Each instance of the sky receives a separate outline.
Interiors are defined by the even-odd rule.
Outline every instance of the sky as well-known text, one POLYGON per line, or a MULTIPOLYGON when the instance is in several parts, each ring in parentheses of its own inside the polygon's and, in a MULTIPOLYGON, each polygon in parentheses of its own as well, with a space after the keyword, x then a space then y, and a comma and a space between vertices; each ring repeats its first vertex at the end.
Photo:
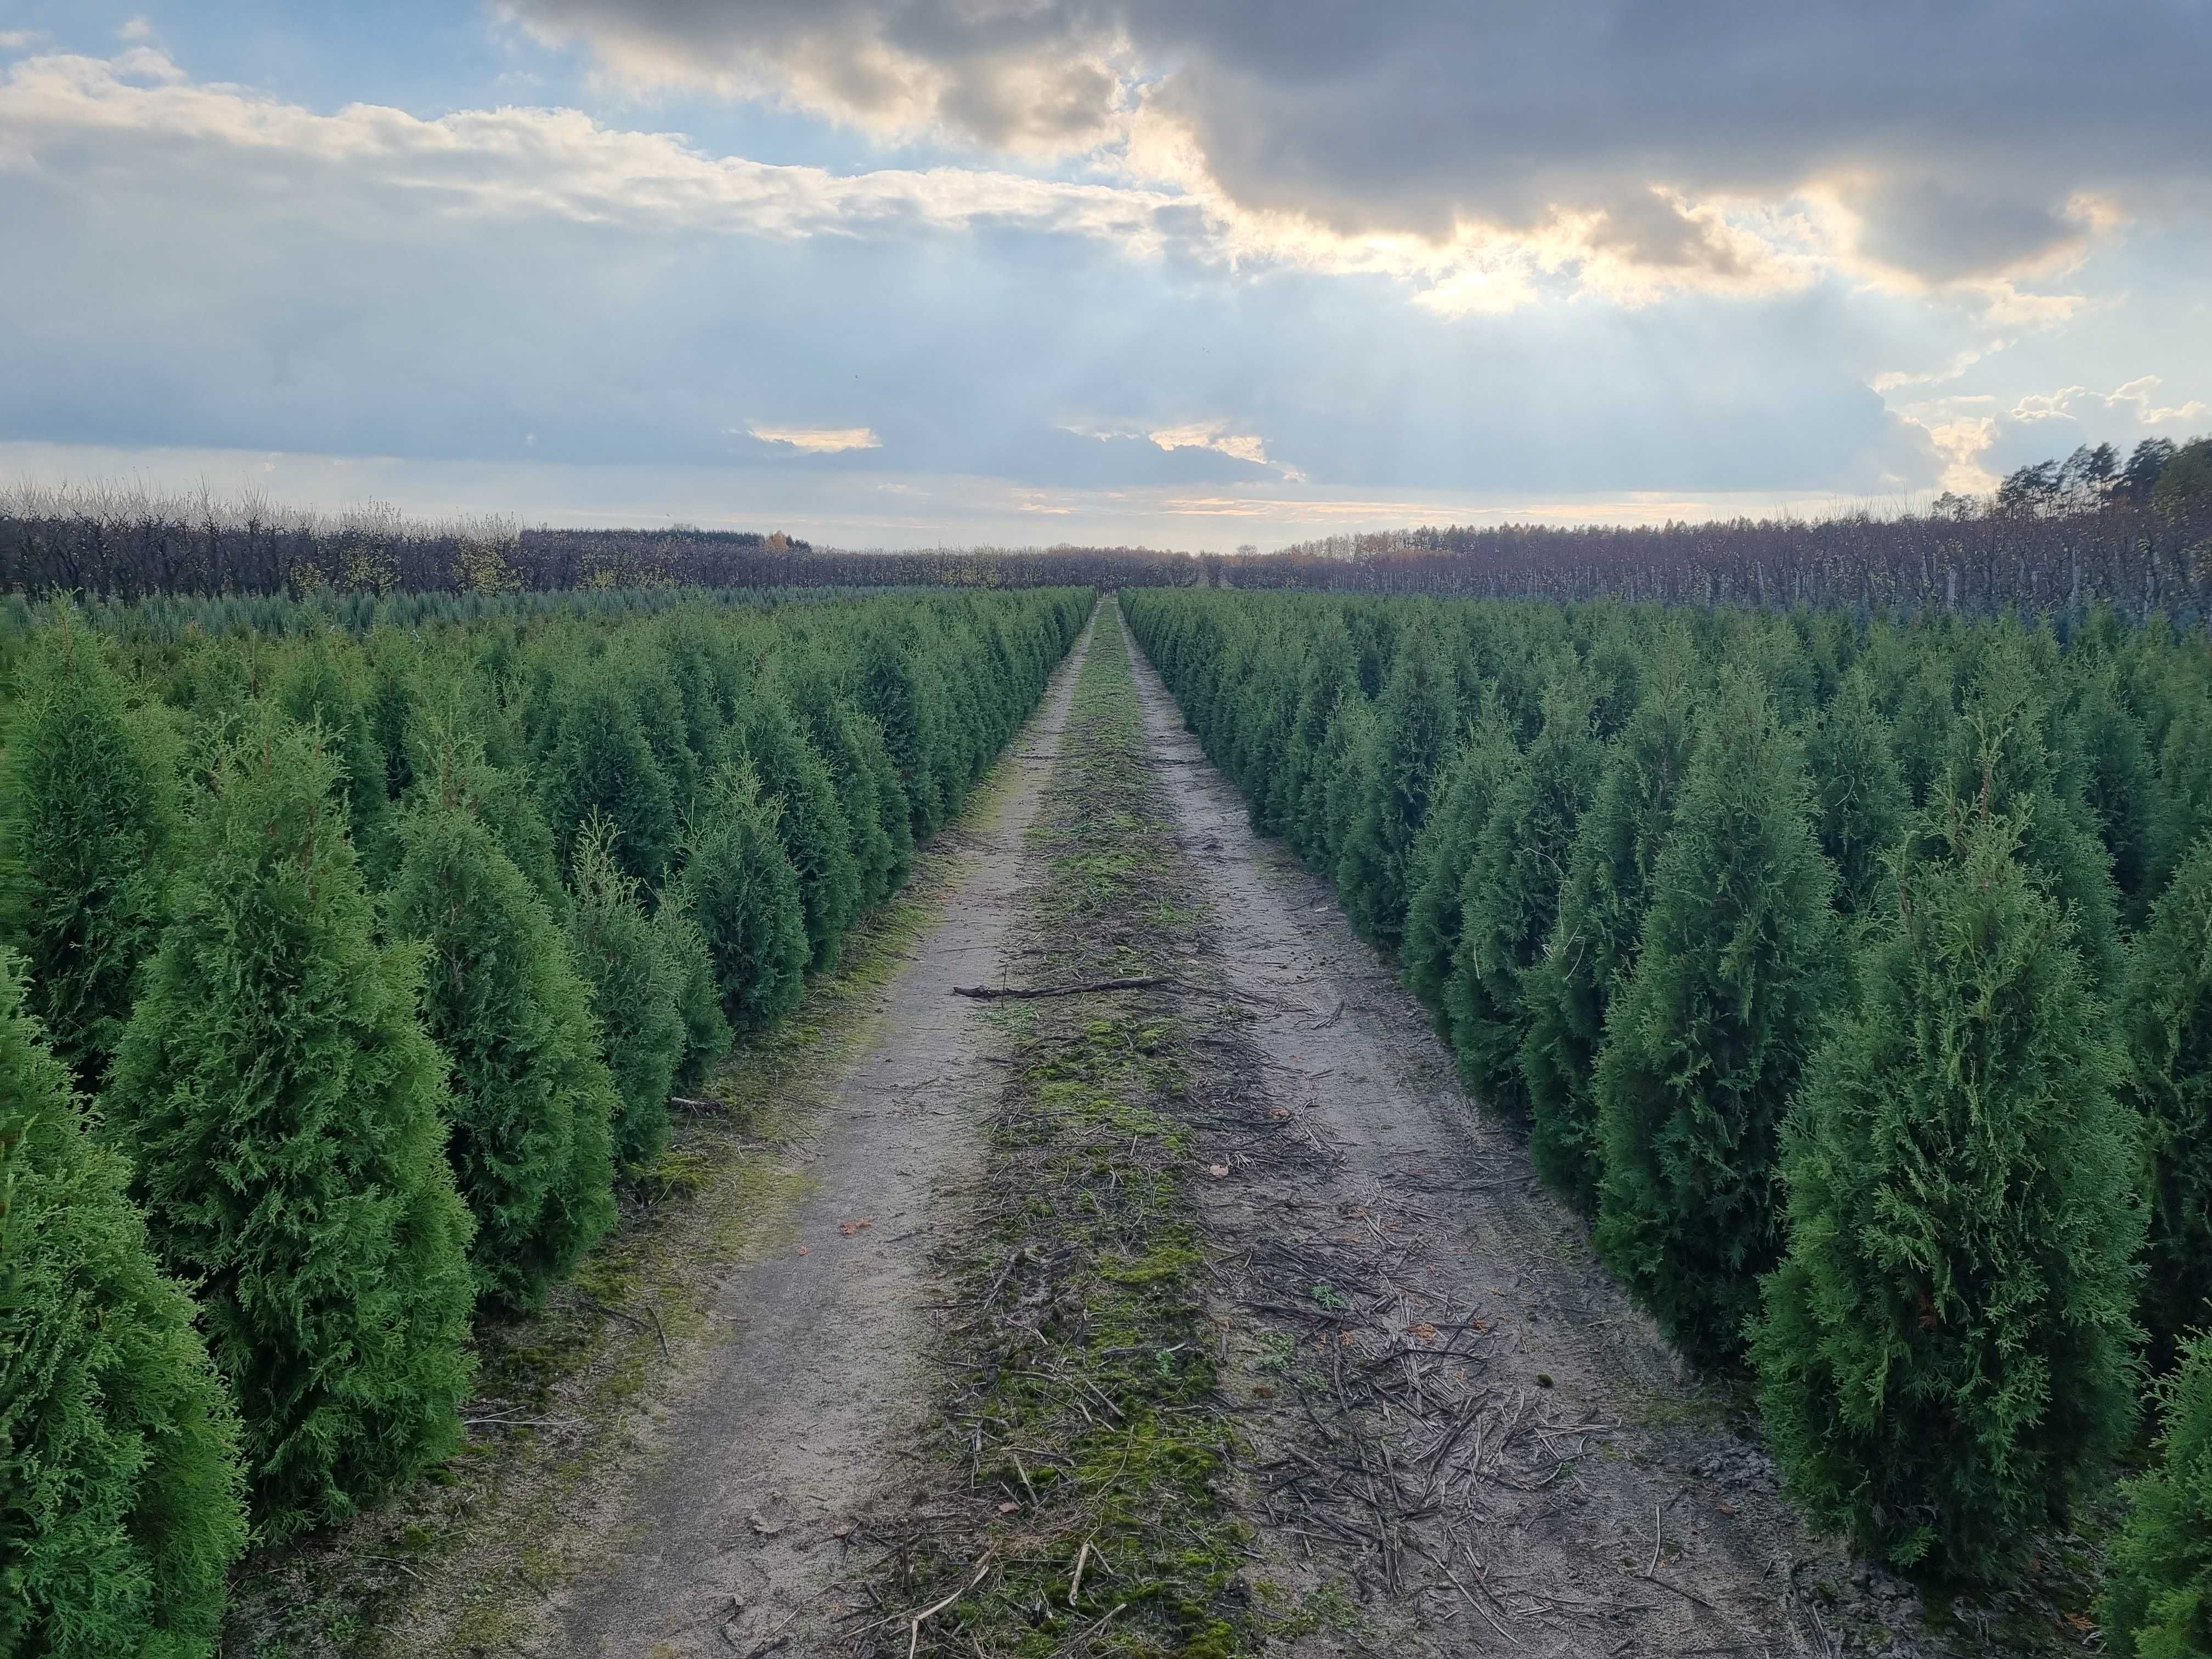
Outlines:
POLYGON ((500 513, 532 522, 773 528, 847 547, 1084 543, 1220 550, 1425 522, 1605 521, 1914 507, 2086 442, 2186 437, 2212 426, 2212 0, 1813 0, 1783 8, 1738 0, 382 0, 374 8, 251 0, 0 0, 0 480, 242 491, 327 510, 374 500, 429 515, 500 513))

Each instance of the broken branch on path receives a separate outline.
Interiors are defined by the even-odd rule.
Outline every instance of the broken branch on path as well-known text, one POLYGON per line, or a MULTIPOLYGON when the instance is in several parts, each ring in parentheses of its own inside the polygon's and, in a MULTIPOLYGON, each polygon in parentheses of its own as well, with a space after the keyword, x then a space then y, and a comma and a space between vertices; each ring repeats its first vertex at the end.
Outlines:
POLYGON ((1033 999, 1142 989, 1170 985, 1175 981, 1169 976, 1150 975, 1095 981, 1060 986, 1028 988, 1014 987, 953 987, 953 994, 977 1000, 1033 999))

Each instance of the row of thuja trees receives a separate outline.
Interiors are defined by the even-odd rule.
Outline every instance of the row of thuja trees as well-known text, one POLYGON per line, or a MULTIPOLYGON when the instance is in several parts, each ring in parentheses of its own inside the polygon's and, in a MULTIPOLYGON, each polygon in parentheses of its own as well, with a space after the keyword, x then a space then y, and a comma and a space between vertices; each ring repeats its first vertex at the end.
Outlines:
POLYGON ((1401 962, 1482 1099, 1526 1121, 1537 1168, 1591 1220, 1602 1258, 1689 1352, 1754 1375, 1774 1452, 1808 1510, 1897 1562, 1971 1580, 2000 1576, 2133 1434, 2144 1376, 2159 1374, 2171 1467, 2146 1477, 2116 1575, 2114 1649, 2168 1651, 2148 1629, 2204 1641, 2212 1544, 2212 1356, 2191 1334, 2212 1318, 2212 665, 2202 641, 2094 615, 2068 637, 2004 621, 1861 622, 1850 614, 1207 593, 1131 594, 1128 617, 1209 752, 1246 790, 1254 822, 1333 877, 1357 926, 1401 962))
POLYGON ((0 1653, 184 1656, 211 1651, 228 1566, 249 1540, 273 1543, 352 1513, 452 1452, 461 1437, 472 1321, 535 1307, 612 1221, 618 1180, 661 1155, 672 1091, 703 1076, 732 1040, 787 1011, 860 914, 901 884, 915 844, 940 825, 1033 706, 1091 605, 1087 589, 987 596, 900 594, 823 603, 494 605, 462 625, 220 632, 118 612, 21 611, 0 639, 8 696, 0 787, 0 1653))

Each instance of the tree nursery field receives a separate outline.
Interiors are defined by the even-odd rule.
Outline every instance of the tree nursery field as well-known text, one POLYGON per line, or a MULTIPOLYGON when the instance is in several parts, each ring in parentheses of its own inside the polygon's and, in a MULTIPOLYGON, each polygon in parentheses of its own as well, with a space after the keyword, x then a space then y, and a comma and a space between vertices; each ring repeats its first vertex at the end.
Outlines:
POLYGON ((2195 632, 2093 609, 2057 626, 1948 614, 1153 587, 600 592, 11 605, 0 644, 0 1655, 1509 1653, 2206 1652, 2212 1621, 2212 660, 2195 632))

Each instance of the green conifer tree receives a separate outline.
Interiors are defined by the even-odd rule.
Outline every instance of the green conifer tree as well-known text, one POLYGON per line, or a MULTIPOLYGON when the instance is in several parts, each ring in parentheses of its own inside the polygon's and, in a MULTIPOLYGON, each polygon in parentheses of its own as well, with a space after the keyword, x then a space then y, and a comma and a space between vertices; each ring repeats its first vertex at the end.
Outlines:
POLYGON ((1596 1212, 1603 1160, 1595 1095, 1595 1073, 1610 1007, 1633 969, 1656 872, 1688 768, 1692 746, 1693 702, 1688 654, 1665 655, 1646 668, 1644 696, 1607 757, 1592 806, 1578 823, 1551 940, 1523 983, 1528 1026, 1522 1048, 1520 1068, 1530 1097, 1532 1158, 1540 1175, 1587 1216, 1596 1212))
POLYGON ((590 993, 551 915, 480 818, 470 788, 477 762, 465 751, 445 757, 442 776, 424 779, 416 805, 399 828, 403 855, 386 902, 386 922, 396 936, 417 943, 429 962, 421 1000, 423 1027, 451 1062, 452 1165, 477 1224, 471 1258, 480 1300, 523 1310, 539 1305, 551 1283, 566 1275, 614 1218, 612 1124, 621 1108, 590 1008, 590 993))
POLYGON ((2038 668, 2033 647, 2015 635, 2000 634, 1989 647, 1963 714, 1953 727, 1945 773, 1936 799, 1984 799, 1991 814, 2020 821, 2021 864, 2066 910, 2094 994, 2109 1004, 2119 995, 2124 965, 2110 861, 2084 796, 2065 775, 2046 736, 2054 714, 2045 674, 2038 668))
POLYGON ((1875 905, 1886 876, 1885 858, 1901 834, 1909 805, 1908 790, 1893 750, 1887 723, 1875 705, 1871 682, 1863 672, 1846 673, 1832 699, 1811 723, 1806 750, 1816 807, 1815 822, 1821 848, 1838 872, 1833 902, 1844 915, 1861 915, 1875 905))
POLYGON ((272 693, 279 706, 301 724, 321 728, 323 745, 342 771, 339 798, 346 808, 349 830, 366 878, 374 888, 388 878, 394 860, 386 757, 377 738, 368 696, 348 661, 327 636, 318 635, 307 642, 277 674, 272 693))
POLYGON ((2021 1544, 2063 1516, 2068 1498, 2128 1436, 2134 1419, 2133 1254, 2142 1237, 2132 1127, 2112 1091, 2123 1064, 2072 943, 2064 912, 2016 855, 2026 817, 1994 814, 1984 794, 1932 807, 1898 871, 1899 910, 1863 972, 1863 1009, 1843 1022, 1812 1063, 1784 1156, 1790 1249, 1768 1283, 1754 1352, 1768 1435, 1790 1488, 1814 1516, 1899 1565, 1926 1565, 1958 1579, 2002 1577, 2021 1544))
POLYGON ((1611 1005, 1595 1086, 1605 1164, 1596 1231, 1598 1250, 1677 1340, 1705 1361, 1732 1358, 1757 1303, 1759 1277, 1776 1265, 1783 1242, 1773 1186, 1781 1122, 1829 999, 1835 930, 1828 900, 1832 875, 1811 833, 1808 787, 1799 748, 1754 680, 1732 671, 1705 713, 1676 816, 1655 872, 1652 900, 1632 976, 1611 1005))
POLYGON ((1451 1030, 1444 999, 1462 929, 1462 900, 1468 871, 1501 779, 1523 763, 1510 733, 1486 699, 1468 736, 1447 762, 1436 790, 1436 801, 1409 859, 1407 878, 1412 891, 1401 955, 1409 986, 1434 1018, 1440 1034, 1449 1038, 1451 1030))
POLYGON ((576 831, 596 811, 618 826, 620 857, 629 873, 651 884, 665 880, 675 857, 679 835, 679 802, 614 669, 597 664, 581 671, 559 697, 556 720, 547 728, 550 744, 537 769, 547 819, 555 835, 560 867, 568 867, 576 831))
POLYGON ((91 1137, 65 1068, 52 1057, 24 1001, 15 960, 0 953, 0 1653, 82 1659, 133 1654, 152 1659, 195 1659, 212 1653, 223 1605, 225 1571, 246 1542, 234 1409, 226 1386, 210 1365, 185 1290, 157 1271, 141 1215, 127 1196, 128 1163, 91 1137))
POLYGON ((1464 878, 1462 931, 1443 997, 1462 1077, 1498 1110, 1518 1114, 1528 1103, 1519 1058, 1528 1024, 1523 980, 1540 960, 1556 918, 1562 881, 1577 825, 1600 778, 1603 753, 1593 733, 1591 691, 1572 672, 1553 679, 1543 693, 1541 724, 1522 763, 1502 772, 1464 878))
POLYGON ((730 1052, 733 1035, 724 1012, 710 945, 698 921, 689 908, 681 883, 662 896, 653 915, 653 925, 666 957, 675 969, 678 990, 677 1005, 684 1029, 684 1042, 675 1079, 675 1087, 690 1088, 700 1085, 730 1052))
POLYGON ((568 933, 575 961, 586 981, 599 1036, 599 1050, 616 1085, 621 1108, 611 1128, 616 1165, 631 1170, 647 1166, 664 1151, 668 1137, 667 1102, 684 1058, 689 1036, 684 1007, 684 966, 669 954, 667 935, 655 928, 641 902, 640 884, 620 867, 613 854, 614 828, 603 818, 588 822, 577 837, 568 933))
POLYGON ((798 879, 776 833, 775 807, 762 797, 757 781, 746 765, 726 764, 708 782, 686 868, 668 900, 687 911, 704 937, 724 1011, 732 1026, 740 1031, 758 1030, 794 1006, 802 992, 808 947, 798 879))
POLYGON ((806 739, 782 696, 769 687, 757 688, 744 714, 743 747, 765 799, 774 806, 776 830, 798 880, 810 951, 809 966, 818 971, 835 964, 844 931, 860 908, 860 877, 853 850, 853 836, 827 765, 806 739))
POLYGON ((2151 910, 2147 926, 2133 948, 2119 1020, 2131 1062, 2122 1094, 2138 1111, 2149 1169, 2149 1237, 2142 1312, 2157 1363, 2168 1361, 2184 1331, 2212 1323, 2212 836, 2205 836, 2185 861, 2151 910))
POLYGON ((445 1158, 445 1064, 416 1018, 420 953, 377 943, 376 919, 334 798, 337 768, 301 728, 265 706, 249 709, 211 772, 170 915, 101 1101, 111 1135, 132 1158, 155 1250, 167 1270, 198 1284, 210 1352, 239 1401, 246 1471, 259 1534, 270 1542, 347 1515, 448 1454, 461 1438, 458 1408, 469 1384, 470 1221, 445 1158))
POLYGON ((1387 951, 1395 951, 1402 937, 1410 890, 1406 866, 1429 812, 1435 776, 1455 734, 1457 714, 1449 665, 1441 659, 1431 629, 1419 620, 1403 633, 1364 738, 1370 750, 1359 763, 1366 784, 1336 864, 1335 882, 1354 928, 1387 951))
POLYGON ((2201 1336, 2188 1346, 2177 1371, 2160 1381, 2156 1398, 2164 1426, 2154 1467, 2128 1485, 2129 1517, 2110 1550, 2101 1622, 2106 1651, 2119 1659, 2200 1659, 2212 1652, 2212 1337, 2201 1336))
POLYGON ((16 678, 21 694, 0 753, 0 940, 25 957, 28 1003, 59 1054, 85 1085, 98 1083, 130 1015, 139 971, 154 948, 162 923, 163 885, 176 819, 175 769, 167 732, 157 709, 133 708, 127 685, 106 660, 96 636, 67 617, 27 643, 16 678))

